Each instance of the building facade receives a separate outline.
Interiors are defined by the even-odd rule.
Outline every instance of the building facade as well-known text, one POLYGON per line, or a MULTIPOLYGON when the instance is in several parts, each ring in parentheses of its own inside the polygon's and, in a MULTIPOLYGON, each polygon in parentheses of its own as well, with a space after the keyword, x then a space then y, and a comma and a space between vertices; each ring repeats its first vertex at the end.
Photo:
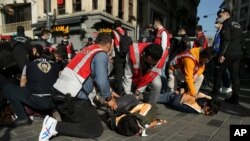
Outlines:
POLYGON ((39 36, 41 30, 46 27, 51 29, 53 36, 52 42, 56 43, 60 42, 63 34, 69 34, 70 40, 74 45, 75 49, 79 49, 83 47, 85 42, 88 37, 95 38, 99 32, 110 32, 112 28, 113 24, 115 20, 121 20, 125 29, 127 29, 132 38, 135 39, 136 35, 136 31, 137 5, 137 0, 3 0, 2 5, 10 5, 16 11, 14 15, 10 16, 6 13, 2 12, 0 19, 3 19, 0 22, 0 32, 6 34, 13 34, 15 31, 17 25, 23 25, 25 28, 29 36, 39 36), (25 17, 21 19, 17 18, 15 19, 15 17, 25 17), (48 13, 46 12, 48 9, 48 13))
POLYGON ((241 24, 243 28, 243 30, 248 30, 246 29, 250 27, 250 1, 248 0, 224 0, 224 1, 220 7, 223 8, 229 8, 232 13, 232 15, 233 19, 241 24))
POLYGON ((185 27, 188 33, 192 36, 194 35, 194 30, 197 23, 197 8, 200 2, 200 0, 138 0, 138 19, 137 21, 141 29, 145 28, 145 26, 149 24, 153 24, 153 20, 157 17, 162 19, 163 23, 164 26, 175 36, 177 32, 179 27, 185 27))

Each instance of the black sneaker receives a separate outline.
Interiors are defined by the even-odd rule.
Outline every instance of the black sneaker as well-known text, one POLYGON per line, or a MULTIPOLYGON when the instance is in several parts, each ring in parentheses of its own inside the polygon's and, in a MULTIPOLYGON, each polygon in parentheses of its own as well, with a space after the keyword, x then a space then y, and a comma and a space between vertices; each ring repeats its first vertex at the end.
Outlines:
POLYGON ((239 98, 233 97, 229 97, 231 98, 225 98, 225 102, 238 105, 239 103, 239 98))
POLYGON ((13 122, 13 126, 18 126, 23 125, 21 126, 26 125, 31 125, 33 121, 29 118, 24 118, 26 119, 17 119, 13 122))

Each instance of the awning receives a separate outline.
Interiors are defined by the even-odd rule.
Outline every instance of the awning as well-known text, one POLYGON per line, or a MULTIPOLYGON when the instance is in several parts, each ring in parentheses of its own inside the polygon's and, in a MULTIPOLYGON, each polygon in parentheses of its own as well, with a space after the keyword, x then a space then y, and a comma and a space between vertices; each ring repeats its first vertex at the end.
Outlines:
MULTIPOLYGON (((55 25, 54 23, 52 26, 57 25, 67 25, 72 24, 81 23, 85 20, 87 20, 87 16, 74 16, 76 17, 71 17, 56 19, 55 25)), ((42 28, 46 26, 46 21, 38 21, 40 22, 30 25, 34 28, 42 28)))

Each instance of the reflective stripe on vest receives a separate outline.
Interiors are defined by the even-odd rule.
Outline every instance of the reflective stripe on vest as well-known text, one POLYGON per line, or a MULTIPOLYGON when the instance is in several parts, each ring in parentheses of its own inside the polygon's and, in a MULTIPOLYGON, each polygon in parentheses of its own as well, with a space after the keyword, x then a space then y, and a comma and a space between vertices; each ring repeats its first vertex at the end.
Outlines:
POLYGON ((141 89, 145 88, 148 84, 152 82, 156 76, 158 76, 165 63, 165 61, 168 55, 168 51, 166 50, 165 49, 164 53, 161 58, 155 66, 148 72, 143 76, 142 75, 140 71, 139 65, 140 65, 141 54, 145 47, 146 47, 151 43, 134 43, 132 47, 130 47, 130 58, 132 62, 133 66, 133 77, 134 79, 139 79, 139 81, 137 80, 137 89, 141 89))
POLYGON ((114 38, 114 42, 116 49, 117 47, 118 52, 120 52, 120 45, 119 47, 120 41, 120 37, 118 33, 114 30, 113 29, 114 38))
POLYGON ((178 67, 182 65, 182 61, 184 58, 188 58, 192 59, 195 63, 196 65, 194 69, 194 72, 198 71, 198 64, 199 64, 195 57, 188 51, 184 53, 182 53, 178 55, 170 62, 170 66, 171 66, 177 69, 178 67))
POLYGON ((103 51, 105 51, 103 49, 99 48, 100 47, 96 45, 92 45, 85 48, 78 54, 74 57, 64 69, 54 85, 54 89, 55 88, 59 91, 64 94, 70 93, 72 97, 75 97, 78 93, 82 87, 82 85, 87 78, 91 75, 91 64, 92 60, 96 53, 103 51))
POLYGON ((162 37, 162 32, 165 31, 167 35, 167 43, 166 47, 170 47, 170 35, 166 29, 165 28, 161 28, 163 29, 158 30, 155 38, 154 43, 160 45, 161 47, 162 37))

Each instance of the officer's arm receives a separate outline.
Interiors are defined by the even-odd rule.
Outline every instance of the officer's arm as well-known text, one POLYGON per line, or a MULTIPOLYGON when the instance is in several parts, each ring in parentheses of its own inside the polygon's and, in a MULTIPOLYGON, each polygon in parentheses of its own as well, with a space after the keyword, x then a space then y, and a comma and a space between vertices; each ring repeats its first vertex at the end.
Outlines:
POLYGON ((26 66, 24 66, 20 80, 20 87, 25 87, 27 82, 26 71, 26 66))
POLYGON ((230 26, 223 26, 221 32, 221 39, 222 43, 221 41, 221 47, 220 45, 221 49, 220 56, 224 56, 225 53, 229 45, 231 38, 230 26))
POLYGON ((110 91, 110 87, 108 77, 108 57, 107 53, 103 52, 100 52, 95 55, 93 59, 93 68, 94 78, 98 88, 100 95, 104 97, 105 98, 107 98, 111 96, 110 91))

